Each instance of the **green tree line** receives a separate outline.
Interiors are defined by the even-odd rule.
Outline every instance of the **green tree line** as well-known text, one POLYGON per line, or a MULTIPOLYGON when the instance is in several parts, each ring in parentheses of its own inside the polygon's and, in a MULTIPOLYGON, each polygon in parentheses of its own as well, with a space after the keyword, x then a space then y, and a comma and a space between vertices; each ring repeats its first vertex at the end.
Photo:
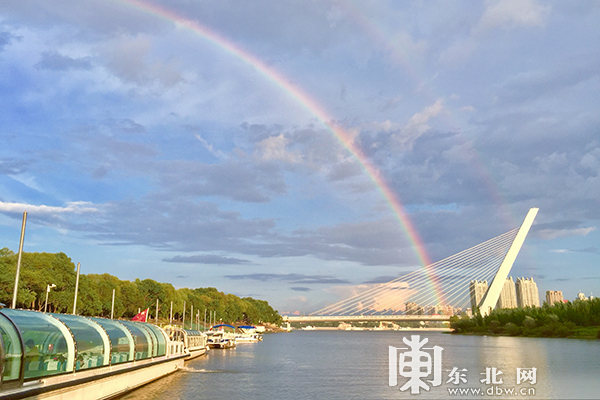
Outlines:
MULTIPOLYGON (((186 321, 190 322, 190 314, 192 305, 195 313, 200 310, 200 321, 204 320, 204 309, 207 313, 215 312, 218 319, 229 323, 242 322, 250 324, 265 323, 280 324, 281 316, 266 301, 254 299, 249 297, 241 298, 232 294, 226 294, 214 288, 176 289, 169 283, 162 283, 149 279, 131 281, 123 280, 109 274, 80 274, 77 307, 78 315, 109 317, 111 313, 112 293, 115 288, 114 318, 131 318, 141 310, 150 308, 150 315, 155 316, 156 300, 159 300, 159 318, 168 320, 173 301, 173 319, 182 321, 184 302, 186 309, 186 321)), ((75 265, 65 253, 31 253, 23 252, 21 263, 19 285, 16 307, 43 311, 45 303, 47 284, 57 285, 48 293, 48 311, 60 313, 72 313, 76 275, 75 265)), ((9 307, 12 301, 17 260, 17 255, 8 248, 1 248, 0 253, 0 302, 9 307)))
POLYGON ((552 305, 544 303, 542 307, 533 307, 510 309, 495 309, 489 315, 482 317, 478 309, 475 314, 472 318, 465 315, 461 317, 455 316, 451 318, 450 325, 455 333, 492 334, 515 336, 548 337, 595 336, 600 338, 600 297, 589 300, 577 300, 564 303, 556 303, 552 305))

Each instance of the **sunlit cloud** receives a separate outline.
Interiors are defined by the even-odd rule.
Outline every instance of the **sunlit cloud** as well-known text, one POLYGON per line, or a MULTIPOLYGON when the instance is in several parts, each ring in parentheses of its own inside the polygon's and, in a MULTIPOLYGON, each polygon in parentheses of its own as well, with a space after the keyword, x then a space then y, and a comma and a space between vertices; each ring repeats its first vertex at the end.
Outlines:
POLYGON ((62 207, 57 206, 37 205, 18 203, 0 202, 0 212, 9 213, 21 213, 25 211, 31 214, 43 215, 66 214, 76 214, 95 213, 100 211, 96 205, 88 202, 72 202, 66 203, 66 205, 62 207))

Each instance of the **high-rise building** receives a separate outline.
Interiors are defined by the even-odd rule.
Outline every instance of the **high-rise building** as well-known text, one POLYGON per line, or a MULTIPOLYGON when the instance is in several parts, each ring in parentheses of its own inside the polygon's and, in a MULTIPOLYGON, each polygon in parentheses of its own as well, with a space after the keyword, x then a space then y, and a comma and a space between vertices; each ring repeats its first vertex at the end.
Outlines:
POLYGON ((539 294, 537 285, 532 278, 524 278, 522 277, 517 279, 516 284, 516 289, 517 303, 519 307, 540 307, 539 294))
POLYGON ((550 291, 546 291, 546 303, 549 305, 554 305, 554 303, 558 303, 556 302, 562 303, 564 299, 562 292, 563 291, 548 290, 550 291))
POLYGON ((482 281, 472 280, 469 287, 471 304, 472 308, 478 307, 486 293, 488 288, 487 280, 482 281))
POLYGON ((447 315, 454 315, 454 307, 450 305, 446 305, 448 306, 443 306, 440 314, 447 315))
POLYGON ((408 315, 416 315, 418 306, 417 305, 415 302, 409 302, 405 303, 405 314, 408 315))
POLYGON ((516 292, 515 283, 512 277, 508 277, 505 281, 501 292, 498 300, 496 308, 506 308, 504 309, 513 308, 517 308, 518 304, 517 303, 517 297, 516 292))

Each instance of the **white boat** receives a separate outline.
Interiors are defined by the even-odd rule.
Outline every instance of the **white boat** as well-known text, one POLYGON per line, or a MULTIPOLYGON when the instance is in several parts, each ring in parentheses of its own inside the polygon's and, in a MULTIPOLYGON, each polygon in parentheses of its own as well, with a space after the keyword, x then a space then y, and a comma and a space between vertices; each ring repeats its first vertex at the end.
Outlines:
POLYGON ((184 351, 188 353, 186 360, 187 361, 205 354, 208 349, 208 338, 206 334, 197 330, 185 329, 175 326, 166 326, 164 329, 172 341, 183 342, 184 346, 184 351))
POLYGON ((182 342, 172 341, 164 330, 150 323, 93 318, 62 314, 52 314, 26 310, 2 309, 0 313, 0 369, 2 373, 0 381, 0 398, 21 399, 74 399, 87 400, 106 399, 118 396, 175 371, 183 366, 186 353, 182 342))
POLYGON ((306 326, 301 328, 303 330, 315 330, 317 329, 313 326, 309 325, 306 326))
POLYGON ((256 327, 251 325, 241 325, 243 326, 238 326, 235 333, 236 343, 256 343, 263 340, 262 335, 258 332, 256 327))
POLYGON ((220 324, 212 327, 206 333, 208 340, 208 348, 217 348, 222 349, 231 348, 236 346, 235 327, 230 325, 224 324, 220 324))

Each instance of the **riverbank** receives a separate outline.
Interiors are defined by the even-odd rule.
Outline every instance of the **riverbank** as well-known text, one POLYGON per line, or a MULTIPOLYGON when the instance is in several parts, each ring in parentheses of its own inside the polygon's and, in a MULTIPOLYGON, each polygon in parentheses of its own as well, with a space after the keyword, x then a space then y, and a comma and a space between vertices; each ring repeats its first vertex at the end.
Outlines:
POLYGON ((517 337, 540 338, 552 338, 573 339, 596 340, 600 340, 600 326, 593 326, 591 327, 581 327, 576 329, 573 335, 564 336, 550 335, 545 336, 539 335, 512 335, 505 333, 494 333, 490 331, 485 332, 481 331, 460 332, 450 329, 448 333, 457 335, 474 336, 510 337, 517 337))
POLYGON ((544 304, 540 307, 532 307, 508 309, 496 309, 490 312, 489 315, 483 316, 476 309, 473 318, 466 315, 459 317, 454 315, 450 320, 450 326, 456 333, 463 334, 488 335, 519 337, 594 339, 600 339, 600 298, 589 299, 563 303, 558 302, 553 305, 544 304))

